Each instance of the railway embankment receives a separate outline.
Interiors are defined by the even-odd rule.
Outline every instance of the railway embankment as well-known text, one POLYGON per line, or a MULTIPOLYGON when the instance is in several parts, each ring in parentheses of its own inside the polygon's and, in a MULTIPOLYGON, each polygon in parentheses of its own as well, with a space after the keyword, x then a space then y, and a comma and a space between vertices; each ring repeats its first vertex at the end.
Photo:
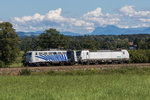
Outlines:
POLYGON ((0 68, 0 75, 20 75, 20 72, 25 69, 27 69, 31 71, 31 73, 46 73, 50 71, 59 72, 66 71, 81 70, 86 70, 93 69, 97 70, 112 69, 116 69, 122 67, 137 67, 139 68, 146 67, 150 68, 150 63, 139 63, 137 64, 110 64, 94 65, 82 65, 66 66, 47 66, 31 67, 23 67, 7 68, 0 68))

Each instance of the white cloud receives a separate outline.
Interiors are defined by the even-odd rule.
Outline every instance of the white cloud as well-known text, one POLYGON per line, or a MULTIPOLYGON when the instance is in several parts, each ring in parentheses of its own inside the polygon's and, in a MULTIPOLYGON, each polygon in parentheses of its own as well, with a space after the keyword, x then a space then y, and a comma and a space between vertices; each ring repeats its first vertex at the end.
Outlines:
POLYGON ((85 17, 98 17, 104 15, 102 13, 102 9, 100 8, 95 9, 94 11, 88 12, 89 13, 82 15, 85 17))
POLYGON ((87 13, 82 16, 82 20, 83 19, 90 22, 94 23, 95 26, 110 25, 116 25, 120 20, 119 16, 120 18, 120 15, 116 14, 112 14, 112 15, 108 13, 104 14, 102 13, 102 9, 100 8, 98 8, 93 11, 87 13))
POLYGON ((150 22, 149 24, 150 20, 150 11, 146 11, 140 10, 142 11, 136 11, 134 6, 125 6, 119 9, 120 13, 121 11, 122 17, 120 22, 122 23, 118 23, 122 26, 128 26, 130 28, 145 27, 150 27, 150 22))
POLYGON ((133 16, 135 13, 136 12, 133 8, 133 6, 125 6, 121 8, 120 7, 120 12, 122 12, 129 16, 133 16))
POLYGON ((21 18, 16 17, 12 19, 13 21, 13 23, 16 29, 25 31, 26 30, 31 31, 40 30, 44 30, 50 28, 55 28, 59 30, 60 31, 64 31, 79 32, 79 33, 83 32, 83 33, 91 31, 91 28, 88 27, 92 27, 94 26, 93 23, 87 22, 83 20, 79 19, 71 18, 66 18, 62 16, 61 17, 62 10, 61 8, 57 8, 59 9, 49 11, 47 14, 43 15, 41 15, 37 13, 32 16, 25 16, 21 18))
POLYGON ((146 16, 144 17, 150 17, 150 11, 136 11, 134 8, 134 6, 125 6, 121 8, 120 7, 120 12, 122 12, 131 17, 133 16, 134 17, 139 17, 144 16, 142 17, 146 16))
POLYGON ((0 19, 0 23, 4 22, 4 20, 0 19))
POLYGON ((139 20, 143 22, 150 22, 150 19, 148 19, 140 18, 139 20))
POLYGON ((102 12, 102 8, 96 8, 95 10, 87 12, 87 13, 82 16, 78 18, 68 17, 63 17, 62 14, 62 10, 63 9, 59 8, 55 10, 51 10, 47 13, 43 15, 36 13, 34 15, 30 16, 26 16, 20 17, 22 18, 16 17, 11 19, 11 23, 13 23, 14 28, 18 31, 35 31, 44 30, 50 28, 55 28, 59 31, 65 31, 76 32, 85 34, 86 33, 92 32, 96 27, 110 25, 115 25, 122 28, 128 28, 145 27, 149 27, 150 25, 150 11, 142 11, 144 10, 139 11, 135 10, 135 7, 133 6, 125 6, 117 10, 119 11, 115 13, 104 13, 102 12))

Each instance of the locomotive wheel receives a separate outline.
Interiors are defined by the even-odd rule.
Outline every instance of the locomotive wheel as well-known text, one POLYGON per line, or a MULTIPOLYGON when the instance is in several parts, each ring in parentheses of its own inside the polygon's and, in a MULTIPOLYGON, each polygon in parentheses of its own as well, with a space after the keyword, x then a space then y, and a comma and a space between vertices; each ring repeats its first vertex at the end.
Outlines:
POLYGON ((89 65, 90 64, 87 60, 87 62, 85 62, 85 65, 89 65))
POLYGON ((99 64, 97 60, 95 63, 95 65, 98 65, 99 64))
POLYGON ((29 63, 23 63, 24 67, 28 67, 29 65, 29 63))
POLYGON ((64 62, 60 62, 60 65, 63 66, 64 66, 64 62))
POLYGON ((40 66, 40 64, 38 63, 36 63, 35 66, 40 66))
POLYGON ((46 63, 46 66, 50 66, 50 63, 46 63))
POLYGON ((74 62, 70 62, 69 65, 74 65, 75 63, 74 62))

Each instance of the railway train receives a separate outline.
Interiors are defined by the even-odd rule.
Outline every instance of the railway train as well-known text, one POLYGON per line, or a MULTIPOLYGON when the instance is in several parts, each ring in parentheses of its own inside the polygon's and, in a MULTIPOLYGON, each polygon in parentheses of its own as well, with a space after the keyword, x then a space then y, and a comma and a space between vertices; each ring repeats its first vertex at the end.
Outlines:
POLYGON ((58 64, 61 65, 72 65, 76 63, 83 64, 93 64, 110 63, 124 63, 129 61, 129 54, 127 50, 99 50, 95 52, 91 52, 88 50, 82 50, 78 51, 72 50, 49 50, 47 51, 28 51, 26 54, 26 58, 25 65, 33 66, 48 65, 58 64))
POLYGON ((47 51, 28 51, 26 54, 26 58, 25 65, 33 66, 48 65, 58 64, 61 65, 72 65, 76 63, 83 64, 93 64, 110 63, 124 63, 129 61, 129 54, 127 50, 99 50, 95 52, 91 52, 88 50, 81 50, 77 51, 73 50, 49 50, 47 51))

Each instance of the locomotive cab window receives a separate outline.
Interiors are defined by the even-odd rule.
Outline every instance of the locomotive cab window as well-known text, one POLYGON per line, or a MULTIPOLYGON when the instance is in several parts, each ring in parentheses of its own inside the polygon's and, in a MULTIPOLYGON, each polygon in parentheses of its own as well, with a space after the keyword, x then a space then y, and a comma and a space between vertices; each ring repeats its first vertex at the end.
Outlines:
POLYGON ((88 56, 88 51, 87 54, 88 56))
POLYGON ((58 52, 59 55, 61 55, 61 52, 58 52))
POLYGON ((124 54, 125 54, 124 50, 123 53, 124 54))
POLYGON ((42 55, 42 52, 40 52, 39 55, 42 55))
POLYGON ((79 56, 81 55, 81 51, 77 51, 76 55, 79 56))
POLYGON ((69 59, 73 57, 74 57, 74 52, 72 51, 67 51, 67 55, 69 59))
POLYGON ((55 55, 58 53, 54 52, 52 53, 55 55))
POLYGON ((31 53, 27 53, 26 56, 31 56, 33 54, 31 53))
POLYGON ((49 55, 52 55, 52 52, 49 52, 49 55))
POLYGON ((47 55, 47 52, 44 52, 44 55, 47 55))

